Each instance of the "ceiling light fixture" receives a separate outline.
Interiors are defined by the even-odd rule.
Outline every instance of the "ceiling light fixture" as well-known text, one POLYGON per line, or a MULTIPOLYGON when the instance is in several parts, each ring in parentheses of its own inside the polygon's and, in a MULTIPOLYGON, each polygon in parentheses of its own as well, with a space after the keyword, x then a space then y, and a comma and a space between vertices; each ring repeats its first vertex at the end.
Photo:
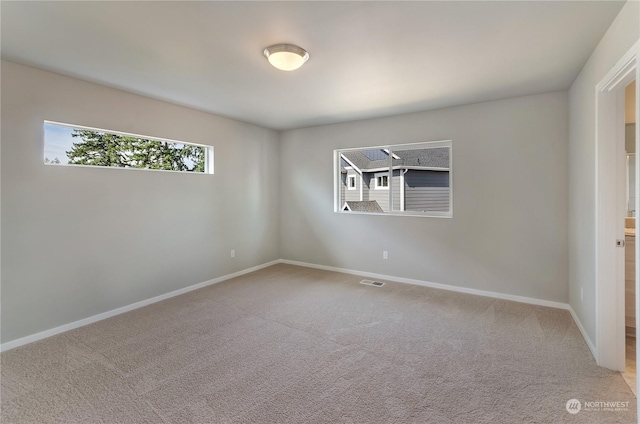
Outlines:
POLYGON ((277 44, 264 49, 263 54, 271 64, 271 65, 280 70, 287 71, 292 71, 301 67, 309 58, 309 53, 300 47, 289 44, 277 44))

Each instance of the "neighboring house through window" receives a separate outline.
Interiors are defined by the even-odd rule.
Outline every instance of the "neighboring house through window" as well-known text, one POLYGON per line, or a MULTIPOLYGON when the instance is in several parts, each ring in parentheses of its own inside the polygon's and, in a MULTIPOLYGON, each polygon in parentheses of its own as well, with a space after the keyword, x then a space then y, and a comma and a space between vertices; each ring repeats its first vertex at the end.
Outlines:
POLYGON ((362 148, 342 149, 334 151, 335 165, 336 196, 334 210, 338 212, 430 216, 452 217, 452 207, 451 140, 420 143, 362 148))

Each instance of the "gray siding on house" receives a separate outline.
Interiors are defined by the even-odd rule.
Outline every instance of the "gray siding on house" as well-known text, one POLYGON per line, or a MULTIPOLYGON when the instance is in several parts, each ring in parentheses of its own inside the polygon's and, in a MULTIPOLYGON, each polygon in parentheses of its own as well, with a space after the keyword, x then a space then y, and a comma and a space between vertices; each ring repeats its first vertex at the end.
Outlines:
POLYGON ((375 173, 367 173, 365 174, 368 178, 369 184, 368 184, 370 188, 368 192, 369 196, 369 200, 376 200, 385 213, 389 211, 389 189, 375 189, 375 173))
POLYGON ((405 175, 405 210, 410 211, 448 211, 450 200, 449 171, 424 171, 410 170, 405 175))
POLYGON ((413 189, 423 187, 449 187, 449 171, 432 171, 410 170, 405 175, 405 183, 408 188, 413 189))
MULTIPOLYGON (((385 212, 389 212, 389 189, 375 189, 375 173, 365 173, 365 181, 369 183, 365 185, 365 189, 369 197, 363 200, 376 200, 380 206, 385 212)), ((400 211, 400 171, 393 171, 393 177, 390 182, 391 188, 393 191, 393 210, 400 211)))
POLYGON ((360 176, 355 172, 350 170, 345 173, 341 173, 340 194, 339 203, 341 208, 346 201, 360 201, 360 190, 361 180, 360 176), (348 175, 356 175, 356 190, 348 190, 348 175))
POLYGON ((370 179, 372 174, 364 173, 363 176, 363 186, 362 190, 363 192, 363 196, 362 200, 364 201, 375 200, 370 198, 370 194, 368 193, 373 190, 373 186, 370 186, 370 184, 374 184, 370 179))

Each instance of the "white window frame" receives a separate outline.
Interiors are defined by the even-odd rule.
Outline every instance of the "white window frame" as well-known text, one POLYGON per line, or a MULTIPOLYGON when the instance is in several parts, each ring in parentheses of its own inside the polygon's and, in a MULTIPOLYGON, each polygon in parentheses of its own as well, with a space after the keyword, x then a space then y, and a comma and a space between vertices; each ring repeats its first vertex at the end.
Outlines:
POLYGON ((374 173, 374 181, 375 181, 374 185, 374 189, 377 190, 388 190, 389 188, 390 179, 389 176, 389 172, 376 172, 378 173, 374 173), (387 185, 380 185, 378 179, 379 177, 381 180, 385 177, 387 177, 387 185))
POLYGON ((354 174, 351 174, 347 175, 347 186, 348 190, 353 190, 353 191, 357 190, 357 184, 356 175, 354 174), (353 186, 351 186, 351 181, 353 181, 353 186))
MULTIPOLYGON (((69 164, 59 164, 45 163, 45 165, 52 166, 62 166, 75 167, 94 168, 111 169, 160 172, 169 172, 185 174, 189 174, 210 175, 214 174, 214 146, 163 138, 157 137, 98 128, 46 120, 43 120, 43 126, 49 124, 76 129, 101 132, 118 135, 159 141, 176 144, 188 145, 200 147, 205 149, 205 155, 204 172, 184 171, 174 170, 156 169, 125 167, 119 167, 95 165, 69 164)), ((43 149, 45 146, 46 140, 43 139, 43 149)))

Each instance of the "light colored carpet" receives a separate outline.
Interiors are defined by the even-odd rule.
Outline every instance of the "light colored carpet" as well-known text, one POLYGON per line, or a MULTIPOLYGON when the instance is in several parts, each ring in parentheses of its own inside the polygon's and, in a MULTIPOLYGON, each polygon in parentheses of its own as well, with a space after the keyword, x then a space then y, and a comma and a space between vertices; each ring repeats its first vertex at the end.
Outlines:
POLYGON ((582 337, 566 311, 395 283, 378 288, 358 284, 359 277, 285 265, 278 265, 1 354, 2 423, 493 423, 635 423, 636 401, 620 374, 597 367, 582 337), (582 411, 572 416, 564 408, 571 397, 583 401, 629 401, 629 411, 609 412, 582 411))

